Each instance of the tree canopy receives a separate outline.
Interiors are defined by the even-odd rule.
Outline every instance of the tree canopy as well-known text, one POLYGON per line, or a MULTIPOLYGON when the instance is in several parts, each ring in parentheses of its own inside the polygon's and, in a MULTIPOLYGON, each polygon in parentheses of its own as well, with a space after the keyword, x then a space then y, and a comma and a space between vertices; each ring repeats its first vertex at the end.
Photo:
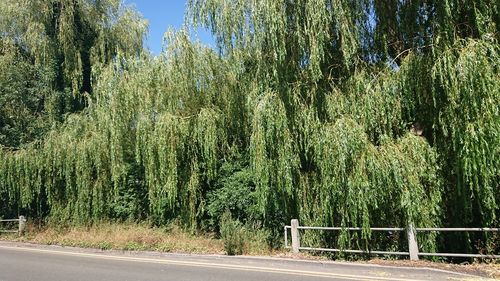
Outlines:
POLYGON ((0 51, 2 66, 2 94, 5 101, 0 104, 2 110, 10 113, 2 114, 3 120, 1 124, 2 136, 0 144, 15 147, 41 137, 49 121, 60 121, 65 113, 75 112, 84 108, 86 102, 83 93, 91 94, 93 80, 98 68, 111 62, 118 53, 128 57, 138 57, 143 51, 143 40, 147 26, 145 20, 133 9, 116 0, 93 1, 85 0, 7 0, 0 3, 0 51))

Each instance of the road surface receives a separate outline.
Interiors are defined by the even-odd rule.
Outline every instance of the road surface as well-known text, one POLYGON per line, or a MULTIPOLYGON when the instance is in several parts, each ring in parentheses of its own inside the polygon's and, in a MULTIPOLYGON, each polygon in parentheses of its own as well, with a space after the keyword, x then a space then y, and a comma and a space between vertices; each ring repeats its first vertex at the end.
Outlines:
POLYGON ((341 280, 372 280, 376 281, 417 280, 481 280, 472 276, 457 273, 423 268, 388 267, 384 266, 345 263, 300 261, 271 258, 230 257, 224 256, 167 254, 145 252, 141 253, 90 250, 49 246, 38 246, 18 243, 0 242, 0 281, 23 281, 30 280, 39 281, 60 280, 69 281, 92 280, 126 281, 139 280, 168 280, 177 281, 186 280, 199 281, 203 280, 226 281, 240 280, 245 281, 253 280, 264 281, 269 280, 278 281, 341 280))

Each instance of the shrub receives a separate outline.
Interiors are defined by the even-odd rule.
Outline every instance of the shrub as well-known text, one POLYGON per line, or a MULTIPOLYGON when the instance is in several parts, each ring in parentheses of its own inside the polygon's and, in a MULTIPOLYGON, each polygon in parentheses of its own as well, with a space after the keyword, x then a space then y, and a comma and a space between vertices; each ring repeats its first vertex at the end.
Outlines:
POLYGON ((221 217, 220 226, 221 237, 224 243, 224 249, 228 255, 240 255, 244 253, 245 241, 245 229, 239 220, 233 220, 229 211, 225 211, 221 217))
POLYGON ((251 169, 246 165, 236 162, 227 162, 221 166, 221 175, 217 181, 216 185, 216 189, 208 193, 207 212, 210 218, 209 222, 209 226, 215 229, 218 228, 218 223, 222 221, 222 216, 225 212, 229 212, 233 218, 235 218, 244 223, 250 220, 254 220, 258 217, 257 212, 255 192, 255 186, 251 169))

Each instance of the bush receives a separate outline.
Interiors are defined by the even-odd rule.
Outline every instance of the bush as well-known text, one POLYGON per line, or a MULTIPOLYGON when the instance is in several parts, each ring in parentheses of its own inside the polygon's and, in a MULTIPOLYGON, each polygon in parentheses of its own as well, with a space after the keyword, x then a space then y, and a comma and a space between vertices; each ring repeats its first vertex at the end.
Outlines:
POLYGON ((267 254, 269 249, 268 242, 270 238, 270 232, 262 228, 257 224, 243 224, 238 220, 233 219, 230 212, 226 210, 221 217, 220 228, 221 239, 223 240, 225 252, 229 255, 256 254, 267 254))
POLYGON ((207 212, 209 216, 209 226, 217 230, 218 223, 222 221, 222 216, 225 212, 229 212, 232 218, 235 218, 244 223, 249 221, 258 219, 256 203, 255 186, 251 169, 247 166, 236 161, 224 163, 221 168, 221 173, 216 185, 216 189, 208 193, 207 212))
POLYGON ((221 237, 223 241, 225 250, 228 255, 240 255, 244 253, 245 243, 245 229, 239 220, 233 220, 229 211, 227 211, 221 216, 220 227, 221 237))

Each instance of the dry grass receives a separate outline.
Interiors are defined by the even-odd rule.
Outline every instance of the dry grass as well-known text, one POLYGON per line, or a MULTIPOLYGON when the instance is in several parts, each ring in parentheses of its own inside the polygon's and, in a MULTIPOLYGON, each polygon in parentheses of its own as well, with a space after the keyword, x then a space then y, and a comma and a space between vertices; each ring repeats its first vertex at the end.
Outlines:
POLYGON ((145 250, 165 252, 210 254, 224 254, 223 242, 214 238, 212 234, 195 235, 174 225, 158 228, 140 224, 116 223, 101 223, 96 225, 86 227, 80 226, 59 228, 49 227, 30 227, 23 237, 17 237, 13 235, 4 236, 3 238, 11 241, 26 242, 41 244, 69 246, 88 248, 127 250, 135 251, 140 250, 145 250))
MULTIPOLYGON (((164 227, 152 227, 147 224, 125 223, 101 223, 90 226, 82 226, 62 227, 46 226, 42 227, 29 224, 24 236, 19 237, 15 234, 9 235, 0 235, 0 240, 5 240, 41 244, 103 249, 107 250, 152 251, 182 253, 205 254, 226 254, 223 241, 215 238, 213 233, 194 233, 185 230, 175 224, 164 227)), ((243 254, 268 256, 280 253, 279 251, 274 250, 269 247, 260 232, 248 233, 243 254)))

